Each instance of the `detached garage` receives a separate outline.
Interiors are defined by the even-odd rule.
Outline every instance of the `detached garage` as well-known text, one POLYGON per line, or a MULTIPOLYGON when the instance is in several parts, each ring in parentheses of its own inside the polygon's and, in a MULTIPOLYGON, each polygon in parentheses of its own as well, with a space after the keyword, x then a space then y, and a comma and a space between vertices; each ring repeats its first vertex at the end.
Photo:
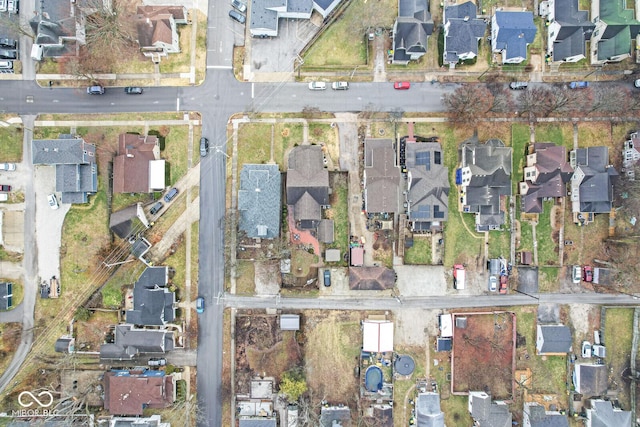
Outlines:
POLYGON ((393 336, 394 334, 393 323, 389 321, 379 321, 365 320, 363 323, 363 346, 362 350, 366 352, 393 352, 393 336))

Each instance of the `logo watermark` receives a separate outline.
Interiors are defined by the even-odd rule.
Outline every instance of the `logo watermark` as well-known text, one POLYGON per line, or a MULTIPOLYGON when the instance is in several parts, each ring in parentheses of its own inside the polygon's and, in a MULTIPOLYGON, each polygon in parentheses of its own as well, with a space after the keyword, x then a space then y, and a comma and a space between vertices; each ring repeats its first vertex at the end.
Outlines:
POLYGON ((53 405, 54 401, 53 393, 44 390, 36 393, 29 391, 22 391, 18 396, 18 404, 25 409, 16 410, 12 410, 12 416, 15 417, 44 417, 57 415, 57 410, 46 409, 53 405))
POLYGON ((41 407, 46 408, 50 407, 53 403, 54 399, 52 394, 48 391, 42 391, 38 393, 37 397, 33 393, 29 391, 24 391, 19 394, 18 398, 18 402, 23 408, 27 408, 31 407, 35 402, 41 407), (32 400, 31 402, 25 403, 23 401, 24 396, 29 396, 32 400), (48 396, 48 402, 46 399, 44 402, 39 399, 38 398, 44 396, 48 396))

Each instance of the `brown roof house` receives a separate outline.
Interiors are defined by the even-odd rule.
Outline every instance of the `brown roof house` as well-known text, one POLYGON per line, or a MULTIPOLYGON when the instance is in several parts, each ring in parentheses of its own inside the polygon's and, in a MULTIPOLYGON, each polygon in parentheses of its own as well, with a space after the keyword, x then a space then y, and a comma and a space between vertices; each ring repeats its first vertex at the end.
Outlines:
POLYGON ((400 208, 400 170, 396 163, 396 158, 392 140, 390 139, 366 139, 364 145, 364 195, 365 203, 364 210, 369 213, 397 213, 400 208))
POLYGON ((319 224, 322 218, 322 208, 329 205, 329 175, 328 170, 324 168, 322 147, 316 145, 304 145, 293 148, 289 155, 286 182, 287 205, 292 206, 294 218, 298 227, 302 229, 315 229, 319 224))
POLYGON ((166 375, 163 370, 114 370, 104 373, 104 407, 111 415, 134 415, 141 416, 145 408, 157 409, 166 408, 172 405, 175 400, 175 383, 173 375, 166 375))
POLYGON ((187 24, 187 9, 183 6, 153 6, 147 5, 137 7, 136 24, 139 44, 142 52, 146 57, 151 57, 154 62, 159 62, 161 57, 165 57, 170 53, 180 53, 179 36, 177 29, 177 24, 187 24))
POLYGON ((160 150, 159 139, 154 135, 120 134, 118 144, 118 152, 113 162, 113 193, 149 193, 165 189, 165 160, 160 158, 160 150))
POLYGON ((536 143, 529 146, 529 153, 526 158, 526 165, 524 169, 524 181, 519 184, 522 211, 529 213, 543 213, 543 198, 558 198, 567 196, 567 184, 570 180, 573 173, 573 169, 567 159, 566 147, 547 142, 545 143, 536 143))
POLYGON ((396 281, 396 275, 394 270, 384 267, 349 267, 349 287, 353 290, 379 290, 392 289, 396 281))

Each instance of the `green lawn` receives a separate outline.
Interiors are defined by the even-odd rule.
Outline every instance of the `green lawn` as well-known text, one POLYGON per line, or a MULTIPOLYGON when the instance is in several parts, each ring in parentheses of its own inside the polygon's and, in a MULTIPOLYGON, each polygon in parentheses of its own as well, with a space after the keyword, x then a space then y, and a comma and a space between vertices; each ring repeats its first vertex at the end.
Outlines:
POLYGON ((512 137, 513 159, 513 169, 512 174, 514 186, 514 194, 518 194, 517 189, 518 183, 523 180, 523 170, 526 163, 526 153, 530 138, 529 125, 519 124, 520 123, 511 125, 512 137))
MULTIPOLYGON (((605 329, 603 338, 607 349, 607 358, 605 359, 612 372, 622 372, 630 363, 630 356, 633 332, 633 321, 634 309, 606 309, 605 329)), ((618 394, 618 398, 626 411, 630 406, 628 381, 618 381, 617 383, 623 388, 623 392, 618 394)))
MULTIPOLYGON (((340 250, 341 255, 344 255, 348 249, 348 231, 349 227, 348 220, 348 194, 346 180, 346 175, 344 179, 334 179, 334 183, 332 187, 331 204, 331 208, 325 212, 326 217, 334 220, 334 242, 326 246, 329 248, 335 248, 340 250)), ((337 265, 346 265, 343 258, 337 265)))
POLYGON ((0 127, 0 143, 3 149, 2 157, 2 161, 15 162, 21 162, 22 160, 23 134, 22 127, 11 125, 7 127, 0 127))
POLYGON ((404 259, 405 264, 417 264, 424 265, 432 263, 432 248, 431 244, 432 240, 430 235, 414 235, 413 242, 413 247, 406 249, 404 259))
POLYGON ((552 142, 558 145, 563 145, 570 148, 573 148, 573 126, 569 123, 543 123, 535 125, 535 134, 536 142, 552 142))

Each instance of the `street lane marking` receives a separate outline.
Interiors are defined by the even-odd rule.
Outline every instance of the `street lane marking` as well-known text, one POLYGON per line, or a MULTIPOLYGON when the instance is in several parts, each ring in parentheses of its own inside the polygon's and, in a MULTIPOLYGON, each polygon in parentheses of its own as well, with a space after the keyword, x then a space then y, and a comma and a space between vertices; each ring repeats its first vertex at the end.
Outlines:
POLYGON ((180 111, 180 98, 177 98, 177 106, 176 111, 180 111))
POLYGON ((232 69, 232 66, 218 65, 209 65, 205 68, 210 69, 232 69))
POLYGON ((251 98, 254 99, 254 95, 255 83, 252 82, 251 85, 251 98))

